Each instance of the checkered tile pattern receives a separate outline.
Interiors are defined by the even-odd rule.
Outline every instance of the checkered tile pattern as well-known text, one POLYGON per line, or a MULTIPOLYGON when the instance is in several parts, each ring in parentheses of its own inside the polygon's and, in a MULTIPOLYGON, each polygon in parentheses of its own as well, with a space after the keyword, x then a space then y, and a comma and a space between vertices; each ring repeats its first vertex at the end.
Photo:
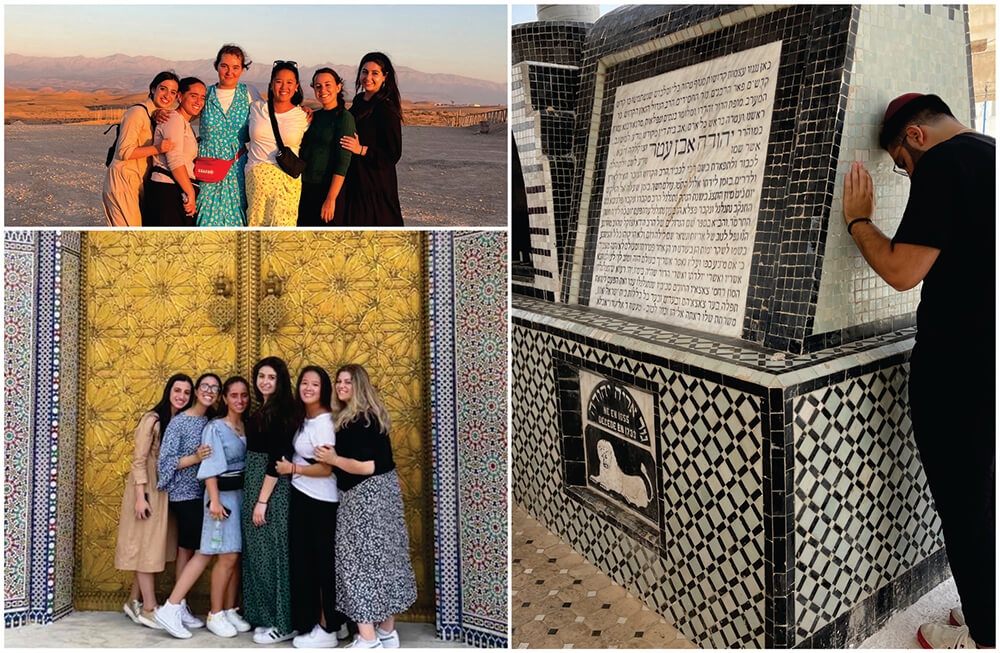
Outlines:
POLYGON ((907 365, 899 364, 814 391, 793 400, 795 450, 794 493, 796 536, 795 569, 795 606, 796 640, 801 641, 941 548, 940 525, 912 436, 906 397, 907 365))
POLYGON ((513 489, 516 500, 593 561, 599 568, 673 622, 691 639, 702 646, 764 646, 763 507, 762 497, 760 399, 709 381, 536 331, 515 327, 513 335, 513 489), (562 487, 553 351, 585 368, 619 370, 656 385, 663 425, 659 430, 662 457, 664 505, 659 547, 652 547, 613 528, 577 503, 568 503, 562 487))

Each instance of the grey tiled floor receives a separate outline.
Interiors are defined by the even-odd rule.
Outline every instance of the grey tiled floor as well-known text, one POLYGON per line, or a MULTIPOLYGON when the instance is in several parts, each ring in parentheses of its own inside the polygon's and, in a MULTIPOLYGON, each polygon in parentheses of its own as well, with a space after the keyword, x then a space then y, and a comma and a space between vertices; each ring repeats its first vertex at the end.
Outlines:
POLYGON ((551 649, 574 648, 697 648, 676 629, 613 581, 515 504, 512 508, 512 597, 511 602, 512 648, 544 648, 551 649))

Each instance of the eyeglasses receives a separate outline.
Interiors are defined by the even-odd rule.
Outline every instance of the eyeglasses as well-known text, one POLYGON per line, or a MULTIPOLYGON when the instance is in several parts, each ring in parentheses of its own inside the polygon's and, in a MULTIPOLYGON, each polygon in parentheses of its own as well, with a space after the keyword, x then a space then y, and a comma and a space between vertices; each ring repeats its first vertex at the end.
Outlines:
POLYGON ((218 385, 203 383, 198 386, 199 390, 210 393, 215 394, 219 393, 222 388, 218 385))
POLYGON ((272 65, 273 67, 276 66, 280 65, 285 64, 291 65, 293 67, 297 67, 297 63, 298 62, 289 60, 290 61, 280 60, 275 60, 272 65))

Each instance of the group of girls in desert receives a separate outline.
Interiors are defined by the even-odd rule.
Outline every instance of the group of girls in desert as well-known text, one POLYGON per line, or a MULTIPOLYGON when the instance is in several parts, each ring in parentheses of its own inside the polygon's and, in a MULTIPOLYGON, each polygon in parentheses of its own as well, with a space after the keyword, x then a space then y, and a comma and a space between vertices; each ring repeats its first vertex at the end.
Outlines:
POLYGON ((240 46, 224 44, 213 62, 219 82, 209 85, 194 77, 181 78, 168 70, 153 77, 146 101, 126 109, 105 182, 102 205, 111 226, 403 226, 395 167, 402 152, 402 108, 395 70, 387 55, 376 51, 362 56, 355 82, 355 96, 349 110, 345 107, 344 80, 332 68, 319 68, 309 83, 322 108, 314 112, 305 105, 296 61, 274 61, 266 98, 239 78, 252 64, 240 46))
POLYGON ((202 374, 194 383, 186 374, 176 374, 167 381, 160 401, 141 417, 135 433, 135 453, 124 493, 115 560, 116 568, 134 572, 134 582, 124 610, 133 621, 180 638, 191 638, 191 630, 205 626, 218 637, 233 637, 254 628, 253 641, 263 645, 290 640, 298 648, 334 647, 349 636, 348 622, 354 622, 357 633, 348 648, 399 647, 393 616, 411 607, 417 596, 399 485, 388 434, 391 420, 364 367, 351 364, 338 369, 333 384, 326 370, 312 365, 302 368, 294 395, 288 368, 280 358, 268 356, 253 366, 252 384, 238 375, 223 381, 213 373, 202 374), (209 614, 204 622, 192 614, 185 597, 212 560, 209 614), (163 604, 157 604, 153 576, 176 559, 176 582, 163 604), (237 604, 242 584, 242 615, 237 604), (251 393, 256 402, 250 415, 251 393))

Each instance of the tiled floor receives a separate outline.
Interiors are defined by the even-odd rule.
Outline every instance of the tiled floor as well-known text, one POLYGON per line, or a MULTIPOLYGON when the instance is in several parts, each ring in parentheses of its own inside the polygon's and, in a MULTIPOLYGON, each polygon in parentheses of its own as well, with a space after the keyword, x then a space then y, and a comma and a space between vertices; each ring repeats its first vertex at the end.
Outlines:
POLYGON ((512 639, 512 648, 697 648, 676 629, 613 581, 514 503, 512 510, 512 639))

